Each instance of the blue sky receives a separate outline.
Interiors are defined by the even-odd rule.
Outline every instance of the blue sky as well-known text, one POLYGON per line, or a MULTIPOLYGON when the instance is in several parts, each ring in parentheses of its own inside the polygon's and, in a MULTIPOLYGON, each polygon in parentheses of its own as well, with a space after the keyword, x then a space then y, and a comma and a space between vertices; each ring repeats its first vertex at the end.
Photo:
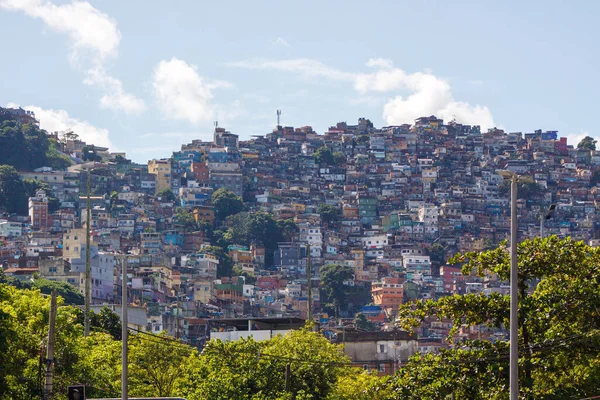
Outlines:
POLYGON ((244 138, 269 132, 275 126, 277 109, 282 109, 282 124, 296 126, 310 125, 320 133, 339 121, 355 122, 359 117, 369 117, 377 126, 410 122, 417 116, 433 114, 467 123, 501 127, 510 131, 557 130, 574 142, 586 134, 597 136, 595 124, 600 77, 597 72, 600 2, 522 1, 210 1, 107 0, 84 2, 32 0, 0 0, 0 30, 2 45, 0 105, 16 104, 35 110, 43 128, 51 130, 73 129, 86 140, 128 153, 136 162, 167 155, 192 139, 211 139, 214 121, 244 138))

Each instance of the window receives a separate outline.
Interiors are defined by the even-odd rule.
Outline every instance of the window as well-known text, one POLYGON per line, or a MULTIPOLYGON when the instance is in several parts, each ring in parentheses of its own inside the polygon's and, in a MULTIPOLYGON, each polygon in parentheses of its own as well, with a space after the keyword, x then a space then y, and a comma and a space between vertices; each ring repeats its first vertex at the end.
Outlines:
POLYGON ((368 371, 369 371, 369 366, 366 364, 363 365, 363 370, 368 371))
POLYGON ((385 364, 379 364, 378 367, 379 372, 383 372, 382 373, 386 372, 386 368, 385 364))
POLYGON ((380 344, 379 347, 379 353, 385 353, 386 351, 385 346, 384 344, 380 344))

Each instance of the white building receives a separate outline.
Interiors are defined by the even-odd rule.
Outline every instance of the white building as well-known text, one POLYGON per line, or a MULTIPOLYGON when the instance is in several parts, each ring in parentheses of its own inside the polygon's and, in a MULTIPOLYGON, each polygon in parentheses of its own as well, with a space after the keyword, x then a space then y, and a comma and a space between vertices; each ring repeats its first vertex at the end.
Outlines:
POLYGON ((8 221, 6 220, 0 220, 0 236, 10 237, 14 237, 21 236, 23 227, 22 223, 8 221))

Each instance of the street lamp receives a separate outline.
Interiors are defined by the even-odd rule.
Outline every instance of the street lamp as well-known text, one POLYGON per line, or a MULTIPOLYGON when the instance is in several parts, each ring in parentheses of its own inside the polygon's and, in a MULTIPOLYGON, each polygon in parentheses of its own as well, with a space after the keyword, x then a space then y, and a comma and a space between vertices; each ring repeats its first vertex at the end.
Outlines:
POLYGON ((518 400, 519 391, 518 372, 518 277, 517 254, 517 244, 518 240, 517 233, 517 183, 519 179, 519 175, 507 170, 498 170, 497 173, 506 179, 511 179, 511 219, 510 252, 511 256, 510 265, 510 369, 509 373, 510 379, 510 400, 518 400))

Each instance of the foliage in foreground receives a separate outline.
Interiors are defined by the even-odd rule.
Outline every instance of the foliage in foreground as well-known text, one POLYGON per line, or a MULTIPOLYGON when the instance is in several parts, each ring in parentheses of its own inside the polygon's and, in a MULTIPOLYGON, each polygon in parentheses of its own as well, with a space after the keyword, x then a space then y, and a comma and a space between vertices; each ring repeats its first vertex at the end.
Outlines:
MULTIPOLYGON (((597 395, 600 391, 600 295, 600 250, 568 238, 552 237, 524 241, 518 245, 518 263, 520 374, 521 396, 525 398, 546 399, 581 398, 597 395)), ((420 383, 419 388, 436 388, 435 393, 422 393, 423 398, 442 398, 453 393, 459 398, 482 399, 507 399, 508 383, 508 350, 505 340, 494 343, 486 341, 465 341, 438 356, 427 356, 412 373, 410 365, 401 372, 395 384, 402 386, 411 379, 420 383)), ((437 301, 428 300, 402 306, 399 314, 401 327, 413 330, 426 318, 434 317, 452 320, 453 325, 448 340, 459 330, 479 326, 493 330, 509 326, 509 296, 476 294, 445 297, 437 301)), ((501 280, 508 281, 510 272, 510 256, 507 247, 503 245, 496 249, 480 253, 468 253, 456 256, 452 262, 463 264, 462 274, 484 277, 496 273, 501 280)))
MULTIPOLYGON (((209 342, 202 353, 165 335, 138 334, 130 338, 130 396, 180 396, 192 400, 207 399, 318 399, 335 400, 445 399, 452 395, 459 399, 508 399, 508 346, 506 341, 466 341, 436 355, 416 355, 392 377, 379 377, 351 367, 339 347, 330 343, 318 333, 305 329, 258 343, 251 339, 225 343, 218 341, 209 342), (286 368, 289 364, 289 376, 286 382, 286 368)), ((520 366, 521 398, 544 399, 563 399, 589 397, 600 392, 600 333, 600 250, 572 240, 552 237, 519 244, 520 338, 520 366), (540 283, 532 286, 535 277, 540 283)), ((0 400, 39 398, 42 379, 40 354, 47 331, 49 299, 35 289, 21 289, 0 283, 0 400)), ((67 386, 76 382, 85 384, 90 397, 117 397, 120 392, 120 346, 117 320, 106 312, 93 319, 97 329, 84 339, 79 310, 71 306, 60 306, 57 319, 55 399, 64 399, 67 386)), ((508 324, 508 297, 499 295, 465 295, 415 303, 400 308, 400 324, 407 329, 414 329, 426 318, 434 316, 452 320, 456 329, 480 325, 495 329, 508 324)), ((508 279, 509 261, 507 249, 502 246, 496 250, 460 255, 453 261, 464 264, 464 274, 496 273, 502 279, 508 279)))
MULTIPOLYGON (((251 339, 225 343, 218 341, 209 342, 201 354, 194 348, 181 343, 166 335, 139 334, 131 335, 129 340, 130 382, 130 396, 180 396, 190 399, 289 399, 294 398, 317 399, 334 398, 338 378, 354 372, 339 346, 332 344, 318 333, 304 329, 259 343, 251 339), (286 365, 290 365, 290 375, 286 385, 286 365)), ((117 316, 105 309, 92 318, 92 334, 83 338, 82 311, 74 306, 66 306, 59 296, 56 329, 54 399, 64 399, 67 386, 76 383, 85 384, 88 397, 117 397, 120 393, 121 355, 120 326, 117 316)), ((0 284, 0 400, 23 400, 41 397, 43 376, 43 358, 49 313, 49 296, 42 295, 38 289, 21 289, 5 284, 0 284)))

